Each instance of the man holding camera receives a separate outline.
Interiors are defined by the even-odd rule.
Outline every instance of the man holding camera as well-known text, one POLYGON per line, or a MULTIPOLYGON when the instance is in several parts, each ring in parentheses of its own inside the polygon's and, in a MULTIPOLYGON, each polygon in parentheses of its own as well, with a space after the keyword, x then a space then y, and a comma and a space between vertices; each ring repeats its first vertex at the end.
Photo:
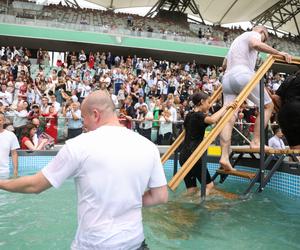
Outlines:
POLYGON ((75 137, 81 134, 82 132, 82 120, 80 107, 80 103, 78 102, 74 102, 72 103, 64 109, 63 115, 67 118, 68 124, 68 132, 67 139, 70 139, 75 137))

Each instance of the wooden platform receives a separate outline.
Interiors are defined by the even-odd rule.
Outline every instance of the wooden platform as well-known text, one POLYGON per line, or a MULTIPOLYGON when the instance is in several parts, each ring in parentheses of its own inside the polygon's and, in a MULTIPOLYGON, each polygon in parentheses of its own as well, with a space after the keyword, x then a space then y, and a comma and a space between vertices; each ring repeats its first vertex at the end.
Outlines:
POLYGON ((256 175, 255 173, 243 171, 237 171, 239 170, 233 171, 226 171, 222 169, 218 169, 216 172, 219 174, 223 174, 237 176, 243 178, 250 179, 254 179, 256 175))
MULTIPOLYGON (((232 146, 231 148, 232 152, 241 153, 260 153, 260 149, 258 148, 253 148, 255 149, 248 147, 250 146, 232 146)), ((288 149, 266 149, 265 152, 267 154, 300 154, 300 150, 298 149, 290 149, 286 148, 288 149)))

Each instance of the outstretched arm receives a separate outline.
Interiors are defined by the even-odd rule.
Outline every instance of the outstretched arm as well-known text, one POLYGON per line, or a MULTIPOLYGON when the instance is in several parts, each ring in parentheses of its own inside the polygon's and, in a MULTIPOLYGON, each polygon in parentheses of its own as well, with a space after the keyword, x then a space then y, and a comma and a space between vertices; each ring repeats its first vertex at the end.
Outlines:
POLYGON ((292 56, 287 53, 283 52, 281 52, 273 48, 265 43, 258 40, 254 38, 253 37, 250 41, 250 47, 251 47, 258 51, 268 53, 270 54, 284 56, 286 62, 289 63, 291 62, 292 58, 292 56))
POLYGON ((45 177, 42 172, 38 172, 37 174, 31 176, 27 176, 21 177, 17 179, 4 180, 0 180, 0 189, 2 189, 10 192, 25 193, 35 193, 37 194, 51 187, 51 185, 49 182, 45 177))
POLYGON ((225 115, 226 111, 230 108, 231 108, 235 109, 237 106, 237 101, 235 101, 233 102, 228 105, 224 105, 220 110, 216 112, 212 115, 210 116, 206 116, 204 120, 205 123, 208 124, 213 124, 217 122, 221 119, 221 117, 225 115))

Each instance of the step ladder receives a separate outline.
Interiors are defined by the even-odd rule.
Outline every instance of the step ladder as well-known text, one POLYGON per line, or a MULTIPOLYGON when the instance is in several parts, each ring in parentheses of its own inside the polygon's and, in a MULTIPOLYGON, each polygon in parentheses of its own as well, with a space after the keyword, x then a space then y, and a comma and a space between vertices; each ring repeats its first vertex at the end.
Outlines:
MULTIPOLYGON (((206 151, 209 146, 215 139, 219 134, 227 123, 242 104, 247 98, 258 82, 260 82, 261 102, 261 110, 264 111, 263 98, 264 82, 261 80, 265 74, 275 62, 285 63, 283 57, 279 56, 270 55, 257 71, 248 84, 244 88, 241 92, 236 99, 237 107, 228 109, 224 116, 220 120, 208 135, 198 146, 195 150, 190 157, 169 182, 168 185, 171 190, 175 191, 178 186, 191 169, 195 164, 202 156, 206 151)), ((168 151, 163 155, 161 159, 163 164, 169 158, 180 145, 184 138, 184 131, 170 147, 168 151)), ((264 148, 260 148, 260 153, 262 157, 260 157, 260 174, 254 178, 260 181, 261 189, 262 191, 264 184, 264 179, 262 174, 264 162, 264 148)), ((261 145, 265 145, 263 135, 264 130, 263 123, 263 112, 261 112, 261 145)), ((204 198, 206 186, 202 180, 201 191, 201 197, 204 198)), ((300 64, 300 59, 293 58, 291 64, 300 64)), ((202 171, 202 175, 206 176, 205 175, 205 164, 203 164, 202 171)))
MULTIPOLYGON (((265 149, 264 169, 258 169, 256 173, 249 172, 236 170, 237 171, 227 171, 220 169, 218 169, 212 178, 213 182, 219 175, 220 177, 219 183, 223 183, 229 175, 237 176, 243 178, 250 180, 250 184, 244 193, 245 195, 249 193, 255 184, 262 178, 262 182, 257 190, 258 192, 262 192, 274 174, 281 166, 285 158, 289 156, 293 161, 293 163, 299 164, 299 161, 296 155, 300 155, 300 150, 288 149, 265 149), (265 173, 268 168, 268 174, 265 173)), ((253 149, 249 147, 236 147, 232 146, 231 149, 230 159, 232 163, 232 167, 236 167, 239 162, 243 159, 249 159, 249 155, 253 159, 258 160, 257 154, 258 156, 261 150, 257 149, 253 149), (233 157, 237 155, 236 159, 233 157)))

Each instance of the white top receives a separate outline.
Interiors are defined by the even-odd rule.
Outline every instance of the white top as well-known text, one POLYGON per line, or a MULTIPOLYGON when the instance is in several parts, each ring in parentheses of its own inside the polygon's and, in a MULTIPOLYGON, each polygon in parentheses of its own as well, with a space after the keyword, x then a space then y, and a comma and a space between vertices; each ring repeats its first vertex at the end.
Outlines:
POLYGON ((81 98, 84 98, 88 96, 92 91, 91 87, 88 85, 81 83, 80 85, 79 83, 78 90, 81 94, 80 95, 81 98))
POLYGON ((111 94, 111 98, 114 104, 114 105, 116 109, 119 105, 119 102, 117 96, 113 94, 111 94))
POLYGON ((9 155, 11 150, 14 150, 20 148, 20 146, 17 138, 15 134, 12 132, 5 130, 2 132, 0 132, 0 175, 9 173, 9 155))
MULTIPOLYGON (((145 120, 139 124, 139 127, 142 129, 148 129, 152 128, 153 120, 153 112, 149 111, 145 114, 144 118, 148 120, 145 120)), ((140 116, 143 116, 143 114, 139 114, 138 118, 139 120, 140 116)))
POLYGON ((175 122, 177 121, 177 112, 176 107, 175 109, 172 105, 169 109, 169 110, 171 113, 172 117, 172 121, 175 122))
POLYGON ((14 114, 13 125, 15 128, 18 127, 25 126, 27 124, 28 120, 27 118, 28 114, 27 110, 16 111, 15 109, 14 114))
POLYGON ((166 134, 167 133, 172 133, 173 131, 173 127, 172 123, 173 119, 172 115, 169 117, 170 121, 166 121, 165 117, 161 116, 159 119, 160 123, 159 130, 159 134, 162 135, 166 134))
POLYGON ((275 149, 285 149, 285 145, 282 139, 275 135, 269 139, 268 142, 268 146, 269 146, 275 149))
POLYGON ((12 104, 12 94, 10 92, 6 91, 4 93, 0 91, 0 102, 2 102, 4 106, 8 106, 12 104))
POLYGON ((236 38, 233 42, 230 48, 226 58, 227 58, 227 67, 226 72, 228 72, 233 68, 237 66, 242 66, 246 68, 251 72, 254 72, 257 56, 258 53, 256 49, 250 48, 250 40, 253 38, 258 40, 261 41, 261 36, 258 32, 252 31, 248 32, 246 32, 236 38))
POLYGON ((152 142, 136 133, 123 127, 113 126, 102 126, 96 130, 83 134, 67 141, 65 146, 60 150, 58 154, 42 171, 44 175, 54 187, 58 188, 67 178, 74 177, 77 192, 78 208, 78 226, 75 238, 72 244, 72 249, 137 249, 144 239, 141 210, 142 206, 142 197, 146 189, 158 187, 166 185, 166 181, 158 150, 152 142))

